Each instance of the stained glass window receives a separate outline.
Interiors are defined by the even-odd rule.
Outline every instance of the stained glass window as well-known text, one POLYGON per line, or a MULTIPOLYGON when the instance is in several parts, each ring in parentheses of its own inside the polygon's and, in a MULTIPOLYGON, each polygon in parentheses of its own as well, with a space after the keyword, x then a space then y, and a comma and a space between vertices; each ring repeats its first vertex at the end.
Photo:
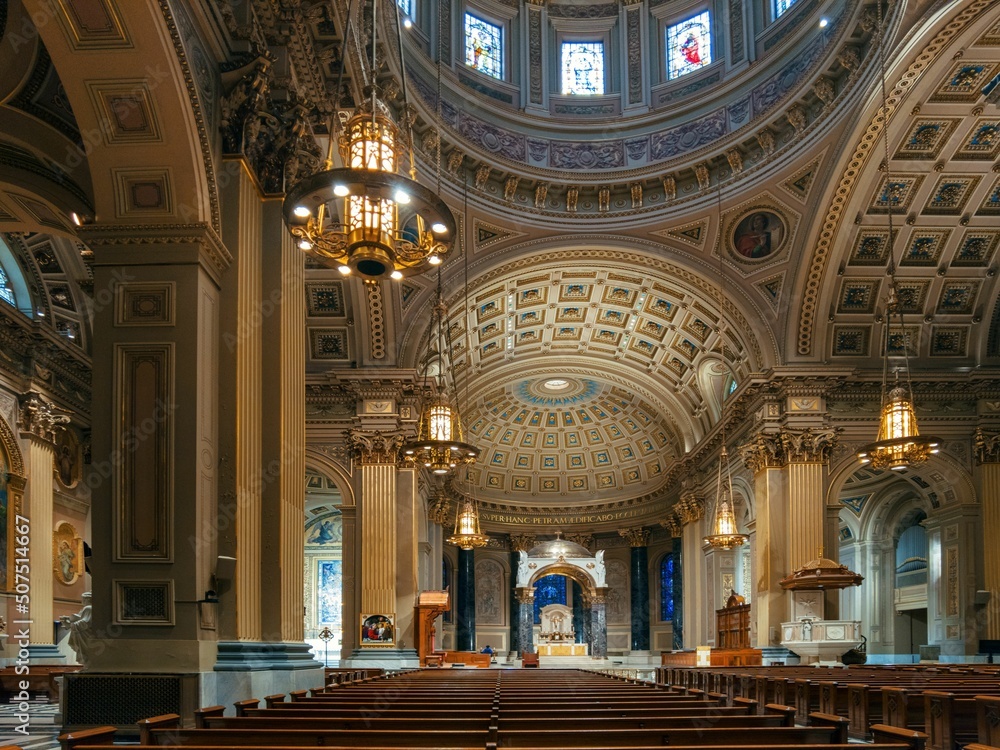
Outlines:
POLYGON ((711 36, 709 11, 705 11, 693 17, 667 28, 667 63, 668 79, 673 79, 695 71, 711 63, 711 36))
POLYGON ((542 607, 552 604, 567 605, 567 597, 566 578, 561 575, 549 575, 539 579, 534 585, 535 592, 534 597, 534 624, 541 624, 540 611, 542 607))
POLYGON ((475 69, 485 74, 498 79, 503 79, 503 65, 502 28, 466 12, 465 17, 465 38, 466 64, 475 69))
POLYGON ((730 381, 727 393, 727 396, 735 392, 738 386, 738 385, 735 379, 730 381))
POLYGON ((773 0, 774 13, 774 17, 778 18, 784 13, 794 4, 795 0, 773 0))
POLYGON ((0 299, 13 306, 16 306, 15 298, 11 283, 5 271, 0 266, 0 299))
POLYGON ((604 95, 604 46, 602 42, 563 42, 562 47, 562 94, 567 95, 604 95))
MULTIPOLYGON (((412 19, 413 15, 413 0, 397 0, 397 4, 400 9, 404 15, 412 19)), ((783 0, 776 0, 777 3, 783 0)))
POLYGON ((660 571, 661 621, 665 622, 672 621, 674 613, 674 596, 673 587, 674 565, 674 558, 672 554, 666 554, 662 559, 660 567, 660 571))

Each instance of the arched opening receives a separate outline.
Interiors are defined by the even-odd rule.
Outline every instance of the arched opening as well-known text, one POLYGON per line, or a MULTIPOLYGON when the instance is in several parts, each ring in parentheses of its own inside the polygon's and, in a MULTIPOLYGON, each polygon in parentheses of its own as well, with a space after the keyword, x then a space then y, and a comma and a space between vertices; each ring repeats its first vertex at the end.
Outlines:
POLYGON ((310 645, 317 660, 328 666, 337 666, 343 641, 343 528, 340 510, 341 498, 340 490, 331 478, 309 470, 306 475, 306 491, 304 565, 305 639, 310 645))

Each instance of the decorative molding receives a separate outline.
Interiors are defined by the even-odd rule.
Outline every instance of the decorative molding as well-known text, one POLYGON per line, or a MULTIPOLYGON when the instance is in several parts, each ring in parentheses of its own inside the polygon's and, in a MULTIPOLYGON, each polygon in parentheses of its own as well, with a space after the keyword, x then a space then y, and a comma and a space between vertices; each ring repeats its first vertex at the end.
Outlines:
POLYGON ((18 397, 19 409, 18 426, 22 437, 33 439, 48 444, 54 448, 58 435, 70 421, 69 413, 60 409, 50 402, 45 400, 39 393, 33 391, 18 397))
POLYGON ((536 537, 534 534, 520 533, 514 533, 510 535, 511 545, 511 549, 518 552, 523 551, 527 552, 529 550, 536 544, 536 537))
POLYGON ((175 322, 175 312, 176 286, 175 282, 133 282, 117 282, 114 287, 116 306, 115 326, 173 326, 175 322))
POLYGON ((843 428, 837 428, 814 431, 810 428, 799 430, 792 429, 785 427, 780 434, 781 446, 787 463, 823 463, 828 462, 832 453, 838 442, 839 434, 843 432, 843 428))
POLYGON ((751 442, 738 446, 737 450, 744 463, 751 472, 755 474, 767 468, 779 468, 785 465, 786 461, 783 442, 780 433, 758 433, 751 442))
POLYGON ((354 457, 363 465, 386 464, 397 464, 399 449, 403 442, 403 436, 396 434, 384 434, 379 431, 368 432, 356 429, 352 429, 345 431, 348 447, 352 450, 354 457))
POLYGON ((995 463, 1000 463, 1000 432, 985 431, 979 427, 974 434, 974 450, 978 464, 995 463))
POLYGON ((619 535, 628 541, 630 547, 644 547, 648 546, 650 530, 640 526, 640 527, 623 528, 618 530, 619 535))

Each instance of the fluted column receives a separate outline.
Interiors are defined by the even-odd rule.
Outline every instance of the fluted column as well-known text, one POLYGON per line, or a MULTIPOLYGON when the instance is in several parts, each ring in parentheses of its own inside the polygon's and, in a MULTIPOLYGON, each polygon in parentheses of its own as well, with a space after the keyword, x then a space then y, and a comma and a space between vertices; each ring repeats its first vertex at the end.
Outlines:
POLYGON ((217 554, 236 558, 233 580, 216 580, 219 589, 218 624, 220 639, 226 641, 262 641, 261 565, 262 471, 261 437, 262 401, 262 287, 262 218, 263 196, 245 161, 241 159, 226 163, 233 178, 222 185, 223 237, 234 258, 229 272, 223 276, 220 297, 220 337, 222 344, 219 361, 219 413, 233 428, 220 431, 219 442, 220 461, 219 478, 220 514, 226 521, 220 525, 217 554))
POLYGON ((630 651, 648 651, 650 642, 649 631, 649 612, 650 606, 648 568, 648 548, 649 530, 641 527, 619 529, 619 535, 628 540, 630 547, 630 600, 631 632, 630 651))
POLYGON ((1000 639, 1000 546, 996 542, 1000 537, 1000 432, 977 430, 975 437, 975 449, 977 461, 977 470, 980 476, 982 517, 983 555, 984 574, 983 585, 990 595, 985 612, 987 618, 982 638, 995 640, 1000 639))
POLYGON ((394 614, 396 602, 396 462, 401 437, 352 430, 348 436, 360 466, 361 480, 361 494, 357 519, 360 535, 360 549, 359 566, 361 614, 394 614))
MULTIPOLYGON (((837 442, 837 431, 832 429, 824 430, 795 430, 786 428, 779 434, 787 463, 788 481, 788 510, 787 557, 790 568, 786 574, 818 557, 824 548, 826 482, 829 457, 837 442)), ((825 556, 836 558, 836 550, 825 550, 825 556)))
POLYGON ((517 589, 518 609, 518 638, 521 654, 534 653, 533 637, 534 611, 533 601, 534 597, 534 588, 529 587, 517 589))
POLYGON ((682 492, 680 500, 669 523, 675 530, 671 533, 679 533, 682 557, 685 562, 681 569, 682 583, 681 592, 692 592, 692 598, 684 609, 684 619, 682 631, 683 648, 691 649, 704 644, 708 634, 707 608, 711 605, 702 594, 694 594, 693 592, 705 592, 706 588, 704 557, 702 550, 703 536, 700 522, 704 515, 704 500, 693 491, 687 490, 682 492))
POLYGON ((475 610, 475 575, 474 571, 475 549, 460 549, 458 551, 457 586, 458 590, 456 594, 456 650, 461 651, 475 651, 475 633, 476 629, 475 610))
MULTIPOLYGON (((29 442, 26 471, 28 479, 24 501, 25 515, 30 521, 30 546, 28 558, 30 569, 30 613, 31 659, 33 663, 57 663, 65 659, 54 646, 53 609, 53 484, 54 449, 57 432, 69 421, 68 416, 37 393, 31 392, 20 398, 19 434, 29 442)), ((13 527, 14 519, 12 514, 7 523, 13 527)))
POLYGON ((757 623, 757 641, 754 646, 760 648, 779 645, 781 636, 780 625, 789 614, 784 593, 778 582, 790 571, 786 549, 788 518, 788 491, 787 476, 784 470, 785 456, 780 437, 775 433, 759 433, 752 441, 739 447, 739 454, 754 476, 754 496, 757 510, 755 560, 756 579, 752 613, 757 623))

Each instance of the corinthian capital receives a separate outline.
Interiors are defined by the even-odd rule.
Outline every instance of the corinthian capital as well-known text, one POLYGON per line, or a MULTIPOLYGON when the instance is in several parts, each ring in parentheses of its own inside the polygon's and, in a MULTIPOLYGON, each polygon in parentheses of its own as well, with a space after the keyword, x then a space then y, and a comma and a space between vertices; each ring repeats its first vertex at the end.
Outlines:
POLYGON ((675 513, 682 525, 695 522, 699 520, 703 517, 705 509, 704 499, 700 497, 693 492, 686 492, 681 495, 680 501, 675 507, 675 513))
POLYGON ((642 527, 633 527, 618 530, 619 535, 627 540, 630 547, 643 547, 648 546, 650 531, 642 527))
POLYGON ((535 535, 523 533, 515 533, 510 535, 511 545, 512 550, 517 551, 527 551, 535 545, 535 535))
POLYGON ((738 447, 737 451, 745 464, 754 474, 766 468, 774 468, 783 466, 785 462, 784 448, 778 435, 772 434, 759 433, 753 440, 738 447))
POLYGON ((991 463, 1000 463, 1000 433, 992 432, 986 432, 980 428, 976 430, 974 437, 974 448, 978 464, 991 463))
POLYGON ((68 413, 60 409, 53 404, 43 399, 38 392, 30 392, 19 397, 19 428, 22 436, 33 438, 53 445, 59 433, 70 420, 68 413))
POLYGON ((428 518, 431 522, 441 526, 446 526, 451 516, 451 507, 448 498, 442 494, 430 499, 428 502, 427 514, 428 518))
POLYGON ((788 462, 801 463, 823 463, 828 461, 833 450, 836 446, 841 428, 824 429, 815 431, 810 428, 799 430, 784 428, 780 434, 781 444, 788 462))
POLYGON ((351 429, 345 431, 347 442, 355 457, 362 464, 396 464, 400 447, 403 441, 402 436, 393 434, 386 435, 378 431, 367 432, 361 430, 351 429))

